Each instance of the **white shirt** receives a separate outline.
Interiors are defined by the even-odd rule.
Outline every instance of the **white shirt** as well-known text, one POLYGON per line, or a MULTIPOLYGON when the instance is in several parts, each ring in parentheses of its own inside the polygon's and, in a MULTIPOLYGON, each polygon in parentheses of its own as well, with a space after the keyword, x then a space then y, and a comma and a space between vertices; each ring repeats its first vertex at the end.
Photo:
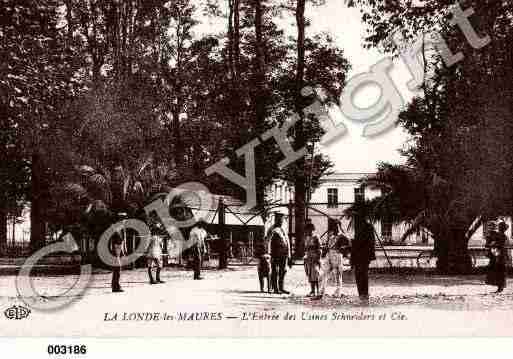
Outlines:
POLYGON ((162 237, 155 235, 151 237, 150 242, 148 249, 148 257, 153 258, 159 258, 162 256, 163 242, 162 237))
POLYGON ((190 231, 189 238, 191 241, 191 245, 198 244, 198 246, 199 250, 204 252, 205 250, 205 241, 208 235, 207 231, 204 229, 199 227, 195 227, 190 231))
POLYGON ((62 240, 71 251, 78 251, 79 249, 79 248, 73 236, 69 231, 67 234, 63 236, 62 240))

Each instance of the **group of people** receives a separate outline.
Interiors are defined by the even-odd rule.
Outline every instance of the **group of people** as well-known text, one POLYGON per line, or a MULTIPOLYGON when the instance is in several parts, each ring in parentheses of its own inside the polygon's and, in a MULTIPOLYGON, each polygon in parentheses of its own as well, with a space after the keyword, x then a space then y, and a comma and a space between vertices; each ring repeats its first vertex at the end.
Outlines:
MULTIPOLYGON (((202 261, 203 257, 206 252, 206 240, 208 236, 206 229, 206 222, 200 219, 189 232, 189 238, 186 245, 188 245, 188 255, 191 260, 194 274, 192 279, 197 280, 202 280, 201 273, 202 261)), ((163 267, 164 237, 156 234, 150 237, 148 246, 145 253, 149 282, 151 285, 165 283, 161 278, 160 274, 163 267)), ((120 283, 121 261, 121 257, 124 253, 123 246, 123 238, 117 233, 113 236, 112 243, 112 252, 116 259, 116 264, 113 268, 112 275, 112 292, 123 292, 120 283)))
POLYGON ((368 300, 369 295, 368 274, 370 262, 375 259, 374 240, 374 229, 372 225, 364 220, 355 223, 355 237, 351 242, 348 237, 338 231, 338 226, 331 229, 328 232, 327 240, 322 243, 317 236, 313 235, 315 228, 311 222, 307 220, 305 245, 306 253, 304 260, 306 274, 310 284, 311 290, 308 296, 320 298, 324 295, 330 276, 334 274, 337 288, 334 295, 337 296, 341 295, 341 287, 343 280, 343 272, 353 267, 359 296, 363 300, 368 300))
MULTIPOLYGON (((354 223, 355 235, 352 240, 338 231, 338 226, 330 229, 326 240, 322 241, 314 234, 315 228, 310 219, 306 221, 305 228, 305 253, 304 261, 305 273, 310 286, 310 292, 308 296, 319 299, 324 295, 331 275, 335 276, 337 289, 335 295, 340 295, 343 276, 343 272, 353 267, 358 292, 360 299, 367 301, 369 296, 368 274, 370 262, 376 259, 375 254, 375 234, 373 226, 366 220, 355 215, 354 223)), ((285 288, 285 279, 287 268, 292 266, 291 245, 289 238, 283 227, 283 215, 276 212, 273 226, 266 235, 266 244, 264 254, 269 254, 271 258, 271 287, 276 294, 290 294, 285 288)), ((505 233, 508 227, 504 221, 491 222, 490 232, 486 239, 489 261, 486 279, 487 284, 497 286, 497 293, 502 292, 506 285, 506 271, 507 253, 505 247, 507 240, 505 233)), ((194 273, 193 280, 201 280, 202 258, 206 251, 206 239, 208 235, 205 221, 198 221, 189 233, 190 253, 194 273)), ((163 251, 164 247, 163 236, 153 235, 150 240, 146 253, 148 275, 150 285, 164 283, 160 276, 163 265, 163 251)), ((112 251, 117 260, 112 273, 112 292, 123 292, 120 283, 121 259, 123 252, 123 240, 119 234, 113 237, 113 246, 112 251)))
POLYGON ((308 296, 317 297, 324 295, 330 275, 334 273, 337 287, 335 295, 339 295, 341 290, 343 272, 346 266, 346 259, 348 258, 350 245, 348 238, 343 235, 338 235, 338 228, 336 227, 328 231, 328 236, 326 241, 322 243, 317 236, 313 235, 315 227, 308 219, 305 228, 305 248, 306 254, 304 258, 304 265, 306 275, 310 284, 311 290, 308 296))
MULTIPOLYGON (((188 243, 189 247, 188 256, 191 260, 194 274, 193 277, 194 280, 201 280, 201 270, 203 257, 206 252, 206 240, 208 233, 206 230, 206 224, 203 220, 199 220, 189 233, 189 239, 188 243)), ((150 284, 155 284, 164 283, 160 277, 160 273, 163 266, 163 252, 164 246, 163 237, 158 235, 154 235, 150 238, 150 242, 146 254, 148 275, 150 284), (155 279, 153 276, 153 271, 155 271, 155 279)))
MULTIPOLYGON (((305 227, 305 253, 304 262, 305 272, 312 291, 307 295, 319 299, 325 294, 330 275, 335 274, 337 288, 335 295, 341 295, 342 273, 349 268, 348 261, 354 270, 358 292, 361 299, 367 302, 369 295, 368 274, 370 262, 375 259, 374 229, 372 225, 362 218, 355 217, 355 238, 351 241, 343 234, 338 234, 338 226, 329 230, 327 240, 322 243, 313 233, 315 228, 311 221, 307 220, 305 227)), ((283 215, 276 212, 274 224, 266 236, 268 251, 271 257, 271 283, 275 294, 290 293, 284 287, 286 267, 292 265, 291 256, 291 247, 289 239, 283 228, 283 215)))
MULTIPOLYGON (((310 219, 306 221, 305 228, 305 253, 304 261, 305 273, 310 286, 310 293, 306 296, 321 298, 325 293, 330 276, 334 275, 337 288, 334 296, 341 295, 342 273, 353 268, 359 298, 367 302, 369 295, 368 275, 370 262, 376 259, 375 254, 375 232, 373 226, 366 219, 355 216, 354 221, 355 237, 351 240, 343 234, 338 232, 338 226, 330 229, 326 240, 322 241, 314 234, 315 228, 310 219)), ((508 256, 505 246, 507 239, 505 233, 509 226, 504 221, 490 222, 490 232, 486 239, 486 247, 488 251, 489 263, 487 269, 486 284, 497 286, 497 293, 501 293, 506 285, 506 265, 508 256)), ((272 266, 271 279, 275 293, 289 293, 284 287, 284 280, 286 272, 286 264, 291 264, 290 243, 287 235, 282 227, 284 216, 278 213, 275 218, 275 222, 267 237, 272 266)))

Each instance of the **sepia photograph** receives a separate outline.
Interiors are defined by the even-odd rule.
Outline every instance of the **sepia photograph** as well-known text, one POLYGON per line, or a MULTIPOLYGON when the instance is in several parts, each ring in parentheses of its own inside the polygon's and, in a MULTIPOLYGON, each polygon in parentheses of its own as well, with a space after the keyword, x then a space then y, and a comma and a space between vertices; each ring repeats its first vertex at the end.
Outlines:
MULTIPOLYGON (((513 1, 503 0, 0 0, 0 337, 107 338, 181 338, 492 337, 510 337, 513 328, 513 1)), ((47 356, 86 356, 90 349, 86 344, 56 340, 43 346, 47 356)))

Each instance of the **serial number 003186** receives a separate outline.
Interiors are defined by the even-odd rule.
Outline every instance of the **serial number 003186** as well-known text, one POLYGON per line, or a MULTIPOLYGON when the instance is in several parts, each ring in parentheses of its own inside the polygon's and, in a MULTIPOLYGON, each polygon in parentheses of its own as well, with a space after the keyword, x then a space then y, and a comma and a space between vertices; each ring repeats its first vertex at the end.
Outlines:
POLYGON ((84 354, 84 356, 87 352, 87 346, 85 345, 56 345, 50 344, 52 345, 48 345, 47 350, 49 355, 79 355, 84 354))

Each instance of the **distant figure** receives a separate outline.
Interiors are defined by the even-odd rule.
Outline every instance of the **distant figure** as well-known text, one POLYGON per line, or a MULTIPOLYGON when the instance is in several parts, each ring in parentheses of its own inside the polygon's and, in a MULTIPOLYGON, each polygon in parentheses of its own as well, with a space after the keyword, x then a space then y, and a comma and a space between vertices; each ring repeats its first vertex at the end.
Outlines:
POLYGON ((288 236, 282 228, 283 222, 283 214, 276 212, 274 225, 268 234, 269 252, 271 256, 271 280, 274 293, 279 294, 290 294, 290 292, 284 289, 284 280, 287 269, 286 268, 287 264, 291 267, 291 251, 290 242, 288 236))
POLYGON ((271 276, 271 258, 268 252, 269 247, 267 241, 268 238, 262 238, 254 242, 254 253, 255 257, 259 260, 258 264, 257 269, 261 292, 265 291, 264 290, 264 279, 267 278, 267 288, 269 293, 272 289, 271 276))
POLYGON ((315 231, 315 227, 312 222, 312 220, 308 218, 306 221, 304 231, 305 229, 305 236, 313 236, 313 232, 315 231))
POLYGON ((62 240, 65 245, 66 245, 68 249, 74 252, 80 251, 78 250, 80 249, 78 246, 70 230, 67 233, 62 236, 62 240))
POLYGON ((271 258, 269 254, 264 254, 259 257, 259 262, 257 267, 258 279, 259 277, 260 291, 264 293, 264 279, 267 279, 267 292, 270 293, 271 291, 271 283, 270 279, 271 265, 271 258))
POLYGON ((163 267, 163 261, 162 257, 163 251, 163 240, 161 236, 157 235, 152 235, 150 241, 146 255, 147 259, 147 267, 150 284, 154 284, 165 283, 161 280, 160 275, 161 270, 163 267), (152 268, 155 268, 156 274, 154 280, 152 273, 152 268))
POLYGON ((320 257, 321 251, 319 238, 313 235, 315 228, 311 220, 307 218, 305 226, 305 248, 306 254, 304 258, 304 263, 305 271, 306 275, 311 287, 311 290, 308 296, 314 296, 319 294, 320 263, 320 257))
POLYGON ((320 260, 321 252, 320 242, 318 237, 313 235, 315 228, 311 221, 312 220, 307 220, 305 227, 305 246, 306 254, 304 258, 304 262, 305 272, 307 277, 310 284, 311 290, 308 296, 314 296, 319 295, 320 264, 320 260))
POLYGON ((189 240, 192 241, 192 246, 191 248, 192 252, 194 275, 194 280, 202 280, 201 273, 201 269, 203 256, 206 252, 206 240, 208 233, 205 228, 206 228, 206 224, 203 220, 199 220, 190 232, 189 236, 189 240))
POLYGON ((356 214, 354 219, 355 223, 355 237, 352 242, 351 255, 351 264, 354 268, 355 278, 360 299, 367 302, 369 298, 369 293, 368 274, 370 262, 375 259, 375 235, 373 226, 365 219, 360 215, 356 214))
POLYGON ((490 236, 487 240, 488 255, 490 259, 486 279, 486 284, 497 286, 497 290, 496 293, 501 293, 506 285, 506 280, 505 276, 506 272, 506 253, 505 246, 507 239, 505 232, 508 227, 506 223, 501 220, 497 226, 498 232, 491 228, 490 236))
POLYGON ((111 249, 112 253, 116 258, 116 263, 112 269, 112 280, 111 282, 112 292, 116 293, 123 292, 123 290, 120 285, 120 277, 122 265, 121 262, 121 257, 124 252, 124 242, 122 236, 117 232, 113 234, 111 242, 112 246, 111 249))

